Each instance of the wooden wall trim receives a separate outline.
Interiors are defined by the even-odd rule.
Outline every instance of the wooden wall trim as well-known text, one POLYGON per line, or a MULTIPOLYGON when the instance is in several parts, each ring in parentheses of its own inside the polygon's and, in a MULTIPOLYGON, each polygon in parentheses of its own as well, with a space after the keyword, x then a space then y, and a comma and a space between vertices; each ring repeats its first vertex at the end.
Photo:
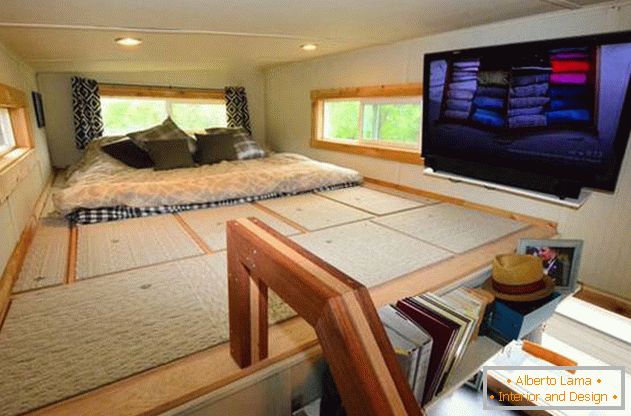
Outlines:
POLYGON ((0 84, 0 107, 13 108, 28 107, 28 100, 26 94, 20 90, 4 84, 0 84))
POLYGON ((19 148, 0 158, 0 203, 3 203, 13 192, 18 185, 30 174, 31 170, 38 166, 38 159, 34 149, 19 148))
POLYGON ((422 84, 418 83, 403 84, 383 85, 345 88, 326 89, 312 90, 310 96, 312 101, 328 99, 351 98, 385 97, 402 96, 422 96, 423 92, 422 84))
POLYGON ((631 300, 625 299, 610 293, 605 292, 588 285, 583 284, 580 291, 574 295, 577 298, 628 318, 631 318, 631 300))
POLYGON ((374 146, 370 146, 358 144, 348 144, 311 138, 311 147, 314 148, 334 151, 355 154, 368 157, 395 161, 408 164, 423 165, 424 162, 420 155, 420 151, 403 150, 391 148, 374 146))
POLYGON ((314 90, 310 93, 312 104, 311 133, 310 147, 315 148, 360 155, 368 157, 395 161, 410 164, 423 165, 423 160, 420 156, 420 149, 408 149, 383 146, 372 146, 365 143, 344 143, 340 141, 327 140, 324 136, 322 126, 323 100, 330 99, 353 98, 388 97, 400 97, 421 96, 423 91, 422 84, 412 83, 410 84, 384 85, 361 87, 329 89, 314 90))
MULTIPOLYGON (((0 156, 0 204, 4 203, 14 191, 37 166, 39 161, 33 149, 34 143, 32 125, 29 114, 29 101, 26 93, 4 84, 0 84, 0 107, 8 109, 16 145, 14 149, 0 156)), ((20 239, 13 251, 11 256, 0 277, 0 323, 2 323, 9 307, 10 297, 12 288, 22 266, 26 252, 32 240, 39 216, 44 207, 48 193, 52 185, 53 174, 48 179, 38 199, 31 216, 25 228, 21 233, 20 239)))
POLYGON ((387 188, 407 193, 421 196, 436 200, 453 204, 489 213, 495 215, 504 217, 542 227, 549 228, 556 231, 557 223, 547 220, 522 214, 515 213, 510 211, 482 204, 475 203, 459 198, 452 197, 420 189, 368 177, 364 177, 364 180, 367 184, 379 187, 387 188))
POLYGON ((158 97, 163 98, 186 99, 225 100, 224 89, 212 89, 192 88, 180 87, 158 86, 126 85, 118 84, 99 83, 100 96, 105 96, 142 97, 153 98, 158 97))
POLYGON ((22 91, 0 83, 0 107, 8 109, 16 144, 16 147, 32 148, 34 146, 32 126, 29 113, 29 101, 26 93, 22 91))
POLYGON ((10 303, 10 299, 13 286, 18 277, 28 250, 34 236, 39 220, 44 209, 51 190, 55 175, 50 175, 34 207, 29 221, 22 233, 20 239, 15 247, 3 272, 0 278, 0 324, 6 315, 10 303))

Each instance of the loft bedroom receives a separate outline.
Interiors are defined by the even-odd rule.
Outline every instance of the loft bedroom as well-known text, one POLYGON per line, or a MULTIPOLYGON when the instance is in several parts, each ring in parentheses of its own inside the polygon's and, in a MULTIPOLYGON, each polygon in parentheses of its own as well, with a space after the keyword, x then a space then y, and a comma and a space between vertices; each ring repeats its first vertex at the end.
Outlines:
POLYGON ((626 414, 631 348, 630 219, 629 133, 631 129, 631 4, 623 1, 552 0, 456 2, 384 1, 225 3, 190 0, 176 5, 168 2, 6 1, 0 9, 0 415, 216 415, 465 414, 626 414), (566 381, 564 390, 521 382, 534 377, 566 381))

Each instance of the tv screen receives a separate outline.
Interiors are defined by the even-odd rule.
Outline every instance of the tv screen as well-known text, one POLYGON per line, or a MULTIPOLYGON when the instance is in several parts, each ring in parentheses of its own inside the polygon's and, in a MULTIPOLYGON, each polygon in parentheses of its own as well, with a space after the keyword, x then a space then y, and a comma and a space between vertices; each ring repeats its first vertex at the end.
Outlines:
POLYGON ((631 73, 631 32, 619 33, 426 54, 424 60, 424 82, 423 155, 429 167, 472 177, 556 194, 562 197, 577 197, 582 186, 614 191, 631 126, 631 95, 628 90, 631 73))

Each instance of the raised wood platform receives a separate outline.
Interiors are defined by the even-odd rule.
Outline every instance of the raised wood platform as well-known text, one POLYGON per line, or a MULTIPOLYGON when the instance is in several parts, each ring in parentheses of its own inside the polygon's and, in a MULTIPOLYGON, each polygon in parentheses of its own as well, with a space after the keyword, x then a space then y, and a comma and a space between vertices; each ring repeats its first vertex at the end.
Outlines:
MULTIPOLYGON (((102 415, 149 415, 158 414, 203 396, 211 397, 237 381, 249 377, 269 377, 269 372, 280 372, 294 361, 297 354, 317 355, 319 351, 316 337, 312 328, 298 317, 270 328, 269 357, 242 370, 231 357, 228 343, 222 344, 154 369, 38 410, 32 414, 69 415, 81 414, 102 415)), ((463 253, 454 255, 443 261, 415 271, 370 289, 370 296, 377 307, 409 296, 459 283, 475 272, 488 266, 495 254, 514 251, 520 238, 547 238, 557 233, 555 226, 547 221, 531 218, 477 205, 471 205, 463 201, 447 199, 443 201, 529 223, 527 227, 490 243, 463 253)), ((417 192, 420 196, 441 200, 439 195, 417 192)), ((74 255, 71 249, 70 258, 74 255)), ((406 195, 402 192, 397 195, 406 195)))

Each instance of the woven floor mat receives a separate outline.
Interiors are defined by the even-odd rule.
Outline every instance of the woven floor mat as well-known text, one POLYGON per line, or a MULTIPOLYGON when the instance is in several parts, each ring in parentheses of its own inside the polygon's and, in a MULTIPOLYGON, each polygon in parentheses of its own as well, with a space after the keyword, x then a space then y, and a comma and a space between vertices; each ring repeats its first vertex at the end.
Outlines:
POLYGON ((13 293, 63 284, 66 275, 68 258, 70 229, 68 221, 60 218, 43 218, 37 227, 17 280, 13 287, 13 293))
MULTIPOLYGON (((228 336, 226 257, 224 253, 203 256, 111 275, 106 278, 81 281, 69 286, 64 286, 26 293, 13 300, 0 336, 0 415, 11 415, 28 411, 78 394, 169 362, 226 341, 228 336)), ((274 322, 291 316, 294 312, 272 295, 270 299, 270 321, 274 322)))
POLYGON ((273 211, 310 231, 313 231, 325 228, 363 220, 371 217, 371 215, 364 212, 317 195, 315 194, 305 194, 291 197, 267 200, 258 203, 273 211))
POLYGON ((188 235, 173 215, 162 215, 152 217, 140 218, 78 226, 77 265, 77 278, 82 279, 131 269, 135 268, 203 254, 202 251, 188 235))
POLYGON ((364 221, 292 237, 297 243, 368 287, 372 287, 448 258, 451 254, 445 251, 398 232, 386 228, 368 221, 364 221))
POLYGON ((225 225, 228 220, 240 218, 256 217, 282 234, 287 236, 300 233, 299 231, 281 220, 250 204, 244 204, 217 208, 189 211, 179 214, 184 221, 188 224, 195 233, 201 237, 210 250, 215 251, 226 250, 226 229, 225 225))
MULTIPOLYGON (((427 204, 419 200, 414 200, 371 189, 364 187, 353 187, 343 189, 319 193, 319 195, 326 197, 376 215, 384 215, 420 207, 427 204)), ((431 203, 431 200, 426 200, 431 203)))
POLYGON ((528 224, 470 209, 450 204, 442 203, 375 219, 374 222, 381 224, 419 239, 436 245, 456 253, 462 253, 498 239, 527 227, 528 224))

